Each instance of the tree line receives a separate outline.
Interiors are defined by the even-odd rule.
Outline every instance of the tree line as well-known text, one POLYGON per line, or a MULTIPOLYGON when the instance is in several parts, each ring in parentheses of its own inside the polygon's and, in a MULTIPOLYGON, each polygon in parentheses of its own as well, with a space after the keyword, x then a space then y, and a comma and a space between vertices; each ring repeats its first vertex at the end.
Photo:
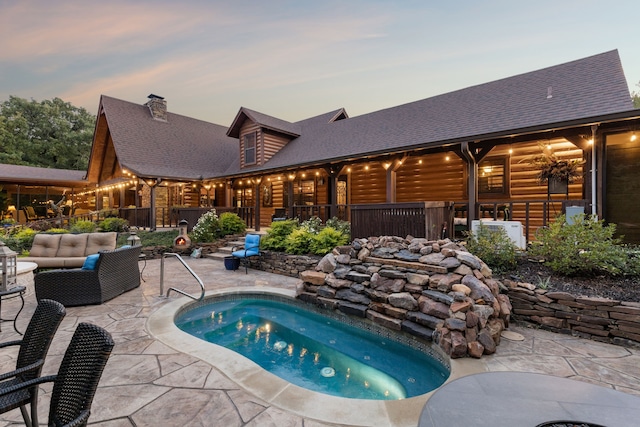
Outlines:
POLYGON ((96 118, 85 109, 56 98, 41 101, 29 100, 11 95, 9 99, 0 103, 0 163, 74 170, 87 170, 96 118))

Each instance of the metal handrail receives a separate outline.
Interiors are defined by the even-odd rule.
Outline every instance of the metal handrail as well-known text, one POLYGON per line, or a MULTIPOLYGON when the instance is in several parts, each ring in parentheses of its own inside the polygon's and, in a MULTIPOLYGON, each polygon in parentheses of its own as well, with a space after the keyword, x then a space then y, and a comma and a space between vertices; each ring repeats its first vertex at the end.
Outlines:
POLYGON ((168 298, 171 290, 188 297, 193 299, 197 301, 203 300, 205 293, 204 285, 201 279, 197 275, 186 263, 180 255, 176 253, 167 253, 162 254, 161 261, 160 284, 160 296, 164 295, 163 294, 164 282, 164 259, 169 256, 175 256, 186 268, 190 273, 198 282, 201 288, 201 294, 199 298, 197 298, 188 293, 176 288, 172 287, 167 290, 166 297, 168 298))

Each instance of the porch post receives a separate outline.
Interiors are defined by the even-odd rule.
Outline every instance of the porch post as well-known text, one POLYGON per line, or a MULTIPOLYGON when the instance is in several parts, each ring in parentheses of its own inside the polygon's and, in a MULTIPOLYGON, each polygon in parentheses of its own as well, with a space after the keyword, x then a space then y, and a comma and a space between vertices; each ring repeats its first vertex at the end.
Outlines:
POLYGON ((397 171, 405 160, 407 156, 405 156, 400 159, 393 160, 390 164, 382 166, 386 168, 386 203, 395 203, 397 196, 397 171))
POLYGON ((254 190, 255 198, 254 196, 255 204, 255 220, 254 231, 260 231, 260 208, 261 204, 260 199, 261 194, 260 189, 261 178, 257 178, 254 182, 254 190))
POLYGON ((333 165, 335 166, 325 167, 324 169, 328 176, 328 190, 330 209, 329 218, 337 216, 338 212, 337 205, 337 184, 340 174, 344 168, 344 165, 333 165))
POLYGON ((461 142, 461 153, 467 164, 468 179, 467 182, 469 208, 467 214, 467 225, 470 231, 471 227, 471 222, 477 218, 477 204, 478 196, 477 179, 478 167, 477 162, 471 150, 470 150, 468 142, 461 142))
POLYGON ((233 193, 232 182, 228 180, 229 181, 225 181, 225 206, 228 207, 235 207, 233 204, 233 193))

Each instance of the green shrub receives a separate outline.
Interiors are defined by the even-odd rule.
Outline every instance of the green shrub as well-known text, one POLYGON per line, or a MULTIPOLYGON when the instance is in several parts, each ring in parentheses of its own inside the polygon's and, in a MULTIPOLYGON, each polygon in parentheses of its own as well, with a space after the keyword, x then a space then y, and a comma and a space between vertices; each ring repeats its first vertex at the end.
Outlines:
POLYGON ((539 229, 536 234, 537 244, 533 245, 530 251, 532 255, 543 257, 548 265, 556 272, 568 276, 600 274, 604 273, 612 275, 640 275, 640 264, 637 251, 625 247, 620 244, 621 240, 615 237, 616 224, 605 224, 603 220, 595 220, 589 216, 574 216, 573 224, 568 224, 564 215, 560 215, 549 227, 539 229))
POLYGON ((319 217, 315 216, 312 217, 304 221, 300 224, 300 228, 304 229, 310 233, 315 234, 319 233, 322 228, 322 221, 319 217))
POLYGON ((326 221, 326 227, 330 227, 336 230, 347 237, 347 241, 351 240, 350 239, 350 224, 348 221, 344 221, 340 220, 336 217, 332 217, 326 221))
POLYGON ((97 225, 93 221, 87 220, 78 220, 73 222, 70 228, 70 233, 88 233, 96 231, 97 225))
MULTIPOLYGON (((148 231, 140 230, 135 234, 140 238, 142 247, 155 246, 172 247, 173 241, 178 235, 178 230, 159 231, 148 231)), ((128 244, 127 239, 130 235, 127 233, 123 233, 118 236, 117 243, 118 246, 122 246, 128 244)))
POLYGON ((34 237, 38 232, 32 228, 24 227, 26 228, 15 229, 15 231, 3 236, 2 239, 6 246, 19 254, 21 254, 29 251, 32 246, 33 241, 34 237))
POLYGON ((300 228, 294 229, 286 238, 284 242, 286 252, 290 254, 300 255, 307 254, 311 252, 311 245, 315 235, 306 229, 301 227, 300 228))
POLYGON ((269 231, 261 240, 261 247, 266 250, 281 251, 281 252, 286 250, 286 245, 285 241, 291 232, 299 227, 298 221, 294 219, 272 222, 269 231))
POLYGON ((219 219, 221 234, 223 236, 235 234, 243 234, 246 230, 246 224, 237 214, 229 212, 225 212, 220 215, 219 219))
POLYGON ((47 234, 68 234, 70 231, 66 229, 60 228, 51 228, 46 231, 47 234))
POLYGON ((125 231, 128 226, 128 222, 126 219, 114 217, 108 217, 99 223, 99 227, 106 232, 121 232, 125 231))
POLYGON ((508 271, 514 268, 517 263, 517 254, 516 247, 509 237, 504 229, 492 230, 481 223, 476 233, 468 232, 467 248, 470 252, 477 256, 489 266, 493 270, 500 272, 508 271))
POLYGON ((214 208, 201 216, 194 227, 191 234, 191 239, 196 242, 212 242, 221 235, 220 226, 220 221, 214 208))
POLYGON ((325 226, 318 234, 313 236, 310 245, 310 252, 317 255, 325 255, 333 250, 337 246, 346 245, 349 241, 349 236, 330 226, 325 226))

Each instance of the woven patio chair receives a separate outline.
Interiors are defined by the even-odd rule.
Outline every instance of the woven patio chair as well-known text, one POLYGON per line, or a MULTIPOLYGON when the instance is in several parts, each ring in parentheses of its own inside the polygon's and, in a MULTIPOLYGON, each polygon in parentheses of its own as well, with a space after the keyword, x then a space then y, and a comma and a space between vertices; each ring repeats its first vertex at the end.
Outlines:
MULTIPOLYGON (((110 334, 101 327, 87 323, 80 323, 77 328, 65 353, 59 369, 57 375, 44 376, 13 385, 0 391, 0 399, 13 394, 19 393, 47 382, 53 382, 49 412, 48 427, 77 427, 86 426, 88 420, 93 399, 105 366, 114 346, 114 342, 110 334)), ((38 419, 36 414, 33 418, 38 419)))
MULTIPOLYGON (((63 305, 55 301, 44 299, 39 302, 22 339, 0 343, 0 349, 16 345, 20 346, 16 363, 16 369, 10 372, 0 374, 0 391, 21 383, 38 378, 41 373, 45 358, 53 338, 62 320, 65 316, 66 311, 63 305)), ((38 387, 34 386, 16 393, 0 396, 0 414, 19 407, 26 425, 32 426, 31 420, 33 420, 33 425, 37 427, 37 403, 38 387), (26 407, 27 403, 31 405, 31 418, 26 407)))

